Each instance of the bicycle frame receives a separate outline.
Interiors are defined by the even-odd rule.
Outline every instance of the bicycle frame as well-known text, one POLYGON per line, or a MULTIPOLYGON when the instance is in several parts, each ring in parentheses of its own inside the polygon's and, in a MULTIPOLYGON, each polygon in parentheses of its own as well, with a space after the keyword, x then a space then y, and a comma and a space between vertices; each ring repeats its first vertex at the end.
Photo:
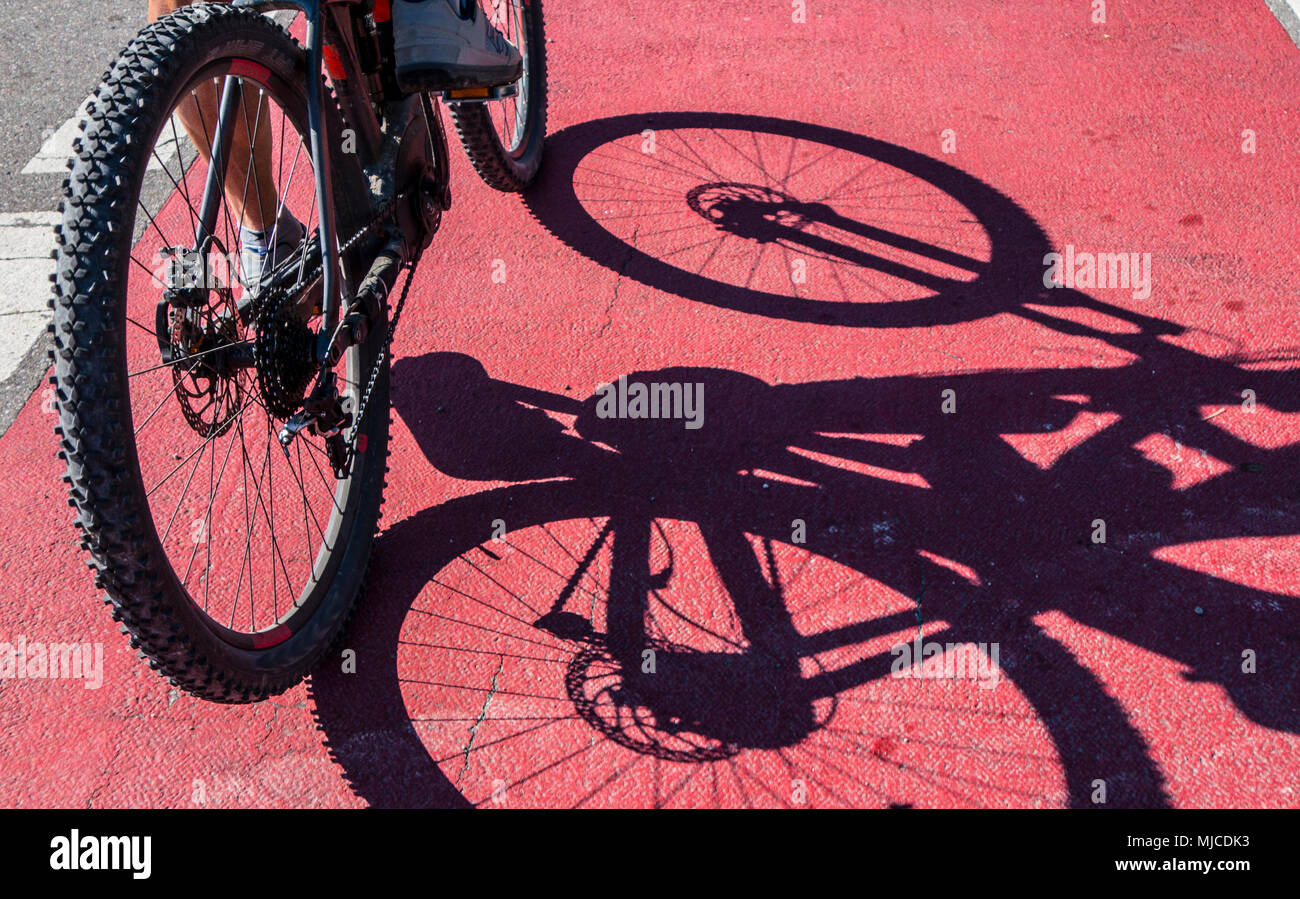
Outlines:
MULTIPOLYGON (((330 139, 340 137, 328 134, 324 110, 327 43, 339 51, 329 56, 330 73, 346 121, 357 131, 358 152, 362 153, 363 168, 378 161, 385 138, 382 122, 374 107, 360 63, 351 16, 363 0, 234 0, 233 6, 261 11, 292 10, 303 13, 306 21, 305 47, 307 55, 307 109, 310 148, 314 170, 314 188, 319 218, 323 290, 321 311, 323 322, 316 353, 323 360, 353 285, 347 285, 339 254, 338 231, 332 192, 330 139)), ((196 230, 196 248, 202 248, 214 232, 220 205, 227 144, 231 141, 241 94, 234 76, 226 76, 211 151, 211 159, 196 230)), ((428 122, 433 154, 442 153, 439 171, 446 173, 446 141, 440 115, 428 122)), ((438 185, 445 198, 446 184, 438 185)))

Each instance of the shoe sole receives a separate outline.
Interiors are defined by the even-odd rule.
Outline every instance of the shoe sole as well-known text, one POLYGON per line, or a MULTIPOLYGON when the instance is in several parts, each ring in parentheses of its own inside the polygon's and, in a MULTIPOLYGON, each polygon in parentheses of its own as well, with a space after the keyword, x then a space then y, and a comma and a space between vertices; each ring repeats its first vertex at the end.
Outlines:
POLYGON ((512 71, 474 66, 443 64, 436 67, 415 67, 397 71, 398 85, 405 91, 438 91, 473 88, 492 88, 518 81, 522 74, 522 63, 512 71))
MULTIPOLYGON (((471 87, 497 87, 520 80, 524 73, 523 61, 509 69, 500 66, 470 65, 459 62, 440 62, 436 65, 399 65, 403 54, 399 52, 396 73, 399 87, 406 91, 448 91, 471 87)), ((454 57, 460 50, 457 44, 448 44, 437 56, 454 57)))

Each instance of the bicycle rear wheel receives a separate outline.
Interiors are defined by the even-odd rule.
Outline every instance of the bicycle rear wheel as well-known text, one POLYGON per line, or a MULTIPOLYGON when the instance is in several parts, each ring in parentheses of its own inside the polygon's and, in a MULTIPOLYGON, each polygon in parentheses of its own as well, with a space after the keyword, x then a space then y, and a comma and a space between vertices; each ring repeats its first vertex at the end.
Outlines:
MULTIPOLYGON (((323 438, 303 432, 286 451, 275 438, 281 421, 299 406, 314 374, 311 346, 320 324, 310 249, 319 236, 306 117, 307 67, 302 49, 278 26, 259 13, 206 4, 180 10, 145 29, 124 51, 97 91, 73 161, 58 229, 52 353, 66 476, 91 565, 131 643, 172 683, 203 698, 227 702, 257 701, 298 683, 341 630, 362 584, 382 498, 388 430, 386 370, 380 371, 346 476, 335 477, 323 438), (277 267, 277 291, 245 287, 240 226, 259 216, 265 226, 287 210, 303 223, 307 239, 277 267), (242 91, 215 224, 208 244, 194 248, 215 128, 214 104, 227 83, 242 91)), ((368 215, 368 192, 354 161, 343 157, 333 171, 337 221, 344 236, 368 215)), ((383 327, 348 351, 335 369, 345 408, 354 411, 383 341, 383 327)), ((328 102, 329 129, 338 134, 337 107, 328 102)))
POLYGON ((524 68, 514 96, 499 100, 451 105, 451 114, 461 141, 475 169, 487 184, 504 192, 520 192, 536 178, 542 159, 546 127, 546 107, 547 91, 545 45, 541 0, 480 0, 481 11, 524 55, 524 68))

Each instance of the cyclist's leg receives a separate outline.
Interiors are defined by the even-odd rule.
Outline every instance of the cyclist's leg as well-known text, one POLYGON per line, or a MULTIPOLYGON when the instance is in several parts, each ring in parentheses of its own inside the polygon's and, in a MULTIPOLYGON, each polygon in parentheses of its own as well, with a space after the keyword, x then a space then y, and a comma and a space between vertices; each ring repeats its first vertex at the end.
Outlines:
MULTIPOLYGON (((248 125, 239 116, 234 128, 226 175, 226 195, 232 209, 238 211, 241 225, 253 232, 264 232, 275 222, 278 199, 273 177, 271 136, 272 130, 267 123, 270 114, 255 87, 246 86, 244 98, 248 112, 248 125), (250 128, 257 144, 250 153, 250 128), (262 128, 256 124, 260 113, 262 128), (253 177, 249 178, 250 164, 253 177)), ((218 86, 210 83, 195 90, 195 101, 178 107, 177 114, 189 136, 206 161, 209 157, 209 139, 217 118, 219 102, 218 86)), ((149 22, 188 4, 193 0, 148 0, 149 22)))

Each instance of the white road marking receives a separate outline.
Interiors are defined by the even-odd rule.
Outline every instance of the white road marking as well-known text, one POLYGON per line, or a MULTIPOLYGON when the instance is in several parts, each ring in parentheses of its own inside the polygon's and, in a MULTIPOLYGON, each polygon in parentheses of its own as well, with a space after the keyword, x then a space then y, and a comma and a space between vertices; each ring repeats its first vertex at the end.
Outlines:
POLYGON ((1300 0, 1265 0, 1270 10, 1282 25, 1294 42, 1300 47, 1300 0))
MULTIPOLYGON (((50 292, 48 276, 54 269, 50 254, 54 246, 52 228, 60 220, 57 212, 31 212, 27 213, 0 213, 0 383, 13 374, 36 340, 40 339, 50 318, 47 302, 50 292)), ((38 152, 22 170, 22 174, 63 174, 93 94, 82 102, 75 113, 46 139, 38 152)), ((178 151, 175 137, 187 141, 177 119, 176 130, 166 127, 156 146, 157 157, 150 160, 149 170, 161 171, 164 164, 171 168, 178 151)))
MULTIPOLYGON (((67 161, 73 154, 73 143, 80 134, 80 123, 86 116, 89 104, 95 95, 91 95, 84 100, 72 117, 67 120, 46 139, 37 153, 22 169, 22 174, 62 174, 66 172, 67 161)), ((162 170, 159 160, 168 167, 175 156, 176 148, 172 127, 168 126, 163 129, 155 148, 157 158, 151 158, 148 169, 154 171, 162 170)), ((184 132, 178 119, 174 117, 175 135, 185 141, 184 132)))
POLYGON ((0 214, 0 382, 12 375, 33 344, 41 335, 50 317, 47 301, 50 295, 49 273, 54 269, 50 254, 54 246, 53 228, 60 216, 53 212, 34 213, 0 214))
POLYGON ((88 105, 92 97, 87 97, 78 108, 72 117, 67 120, 45 140, 35 157, 30 160, 22 170, 22 174, 61 173, 66 172, 66 163, 73 152, 73 141, 80 134, 79 123, 85 117, 88 105))

